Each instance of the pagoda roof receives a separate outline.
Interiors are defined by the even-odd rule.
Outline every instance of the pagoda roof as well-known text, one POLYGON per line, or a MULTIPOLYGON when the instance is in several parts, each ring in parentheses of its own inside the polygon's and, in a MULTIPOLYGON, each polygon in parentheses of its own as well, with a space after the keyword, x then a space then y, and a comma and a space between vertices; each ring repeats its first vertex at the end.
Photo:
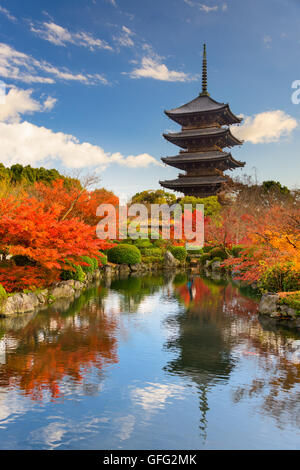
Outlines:
POLYGON ((184 130, 177 133, 173 133, 163 134, 164 138, 174 144, 182 147, 187 148, 189 144, 194 140, 203 140, 210 137, 217 140, 220 138, 223 138, 223 147, 230 147, 236 145, 242 145, 243 142, 236 138, 231 132, 229 128, 215 127, 211 127, 207 128, 203 128, 184 130))
POLYGON ((226 181, 226 177, 218 176, 208 176, 190 177, 184 176, 174 180, 170 180, 160 181, 159 182, 162 186, 173 189, 186 187, 205 186, 212 186, 219 185, 226 181))
POLYGON ((234 159, 230 153, 223 152, 219 151, 211 151, 209 152, 199 152, 195 153, 189 152, 181 153, 176 156, 165 157, 161 158, 163 162, 171 166, 178 167, 178 165, 182 166, 186 165, 190 163, 203 163, 201 162, 209 163, 213 163, 226 162, 229 168, 243 167, 245 164, 245 162, 238 161, 234 159))
POLYGON ((206 114, 222 112, 226 112, 230 124, 239 123, 243 120, 235 115, 231 111, 228 103, 220 103, 216 101, 207 95, 199 95, 198 97, 187 103, 177 108, 169 110, 164 111, 167 116, 176 121, 176 118, 196 114, 206 114))

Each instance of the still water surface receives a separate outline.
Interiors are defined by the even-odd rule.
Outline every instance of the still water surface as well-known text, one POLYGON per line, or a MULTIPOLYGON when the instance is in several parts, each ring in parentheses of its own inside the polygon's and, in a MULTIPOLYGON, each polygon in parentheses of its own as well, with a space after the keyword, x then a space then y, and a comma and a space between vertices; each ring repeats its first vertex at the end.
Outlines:
POLYGON ((257 302, 251 293, 240 290, 230 283, 180 274, 173 277, 154 276, 114 280, 92 288, 73 301, 64 301, 36 314, 0 320, 0 449, 300 449, 300 332, 276 327, 268 321, 257 317, 257 302))

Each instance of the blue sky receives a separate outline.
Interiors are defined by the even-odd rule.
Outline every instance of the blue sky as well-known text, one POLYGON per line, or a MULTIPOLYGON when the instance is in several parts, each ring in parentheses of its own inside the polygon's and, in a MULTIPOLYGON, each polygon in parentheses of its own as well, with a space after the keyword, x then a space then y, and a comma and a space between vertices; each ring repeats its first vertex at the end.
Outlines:
POLYGON ((208 58, 208 90, 213 98, 221 102, 229 102, 233 112, 244 117, 244 123, 236 133, 246 141, 242 147, 232 149, 233 157, 246 162, 246 167, 231 174, 253 173, 255 167, 259 181, 274 179, 292 188, 299 185, 300 175, 299 153, 300 137, 299 128, 300 106, 291 102, 293 80, 300 80, 299 60, 300 50, 300 1, 296 0, 196 0, 39 0, 8 0, 0 1, 0 78, 6 86, 5 95, 0 104, 0 160, 7 165, 18 162, 35 166, 55 167, 70 173, 78 171, 101 174, 101 186, 114 190, 119 195, 131 195, 138 191, 159 187, 158 179, 171 179, 177 176, 178 170, 161 166, 160 157, 177 154, 177 148, 162 138, 162 133, 167 130, 176 131, 179 127, 164 115, 163 110, 176 107, 196 97, 201 90, 202 44, 206 41, 208 58))

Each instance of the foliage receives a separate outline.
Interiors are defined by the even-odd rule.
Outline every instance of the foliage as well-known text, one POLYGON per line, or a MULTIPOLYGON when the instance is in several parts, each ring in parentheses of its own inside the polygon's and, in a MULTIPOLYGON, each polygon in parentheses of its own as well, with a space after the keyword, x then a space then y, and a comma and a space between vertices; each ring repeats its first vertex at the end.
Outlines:
POLYGON ((292 269, 290 264, 281 265, 277 264, 272 267, 267 269, 262 275, 259 281, 259 288, 264 291, 275 292, 286 292, 291 291, 300 290, 300 272, 294 273, 292 269))
POLYGON ((272 180, 268 181, 264 181, 262 184, 262 187, 263 191, 268 192, 280 193, 285 195, 289 195, 290 194, 290 190, 285 186, 282 186, 280 182, 276 182, 272 180))
POLYGON ((161 248, 157 248, 153 247, 154 248, 147 248, 144 250, 144 254, 145 256, 162 257, 163 254, 163 250, 161 248))
POLYGON ((212 258, 217 257, 221 259, 219 260, 223 260, 227 258, 227 254, 225 250, 219 247, 215 247, 210 251, 210 255, 212 258))
MULTIPOLYGON (((99 201, 100 193, 102 198, 103 193, 95 191, 91 193, 81 189, 76 184, 66 188, 62 179, 54 181, 52 185, 48 186, 43 183, 36 183, 21 193, 12 192, 7 195, 0 195, 0 251, 4 256, 4 260, 0 265, 0 278, 2 283, 8 292, 26 289, 44 287, 58 279, 61 270, 68 270, 65 260, 76 265, 85 264, 80 257, 85 256, 95 259, 94 264, 99 257, 99 251, 111 248, 114 244, 108 241, 99 240, 96 236, 96 224, 98 220, 95 208, 99 201), (7 255, 11 255, 13 259, 4 261, 7 255)), ((82 278, 81 273, 77 276, 82 278)))
POLYGON ((95 258, 93 259, 87 256, 82 256, 81 259, 85 264, 82 264, 81 267, 83 271, 86 275, 88 273, 92 273, 96 270, 94 260, 95 258))
POLYGON ((187 255, 187 251, 185 247, 183 246, 171 246, 170 249, 170 251, 175 258, 181 262, 185 262, 187 255))
POLYGON ((149 204, 166 204, 171 205, 175 203, 176 203, 176 197, 173 193, 169 193, 163 190, 146 190, 135 194, 132 198, 132 203, 149 204))
POLYGON ((184 204, 192 204, 194 211, 196 208, 196 204, 203 204, 204 206, 204 215, 213 218, 218 218, 219 215, 221 210, 221 206, 218 200, 217 196, 212 196, 205 198, 198 198, 194 196, 186 196, 182 198, 181 198, 179 202, 179 203, 182 207, 183 210, 184 208, 184 204))
POLYGON ((6 299, 7 295, 5 288, 1 285, 3 284, 0 284, 0 308, 3 301, 4 300, 6 299))
POLYGON ((136 246, 127 244, 120 244, 110 249, 107 253, 109 261, 116 264, 136 264, 141 262, 141 252, 136 246))
POLYGON ((211 257, 210 253, 205 253, 201 255, 200 258, 200 263, 203 265, 205 265, 207 260, 210 260, 211 258, 211 257))
POLYGON ((107 265, 108 260, 107 259, 107 255, 101 252, 99 254, 100 258, 99 263, 96 259, 98 266, 100 261, 100 264, 104 266, 107 265))
POLYGON ((231 249, 231 253, 233 257, 238 257, 243 250, 243 246, 239 245, 233 245, 231 249))
POLYGON ((38 168, 33 168, 29 165, 25 166, 25 167, 19 164, 12 165, 10 168, 6 168, 1 162, 0 165, 0 181, 7 180, 11 185, 22 184, 33 184, 36 182, 42 182, 48 184, 56 180, 61 179, 66 182, 75 181, 70 178, 63 177, 56 169, 46 169, 42 167, 38 168))
POLYGON ((279 303, 282 304, 286 305, 294 309, 300 316, 300 291, 296 292, 288 293, 281 294, 279 303))
POLYGON ((85 278, 85 273, 82 266, 73 264, 74 263, 70 263, 70 267, 73 269, 66 269, 61 271, 60 276, 61 280, 74 280, 82 282, 84 282, 85 278))

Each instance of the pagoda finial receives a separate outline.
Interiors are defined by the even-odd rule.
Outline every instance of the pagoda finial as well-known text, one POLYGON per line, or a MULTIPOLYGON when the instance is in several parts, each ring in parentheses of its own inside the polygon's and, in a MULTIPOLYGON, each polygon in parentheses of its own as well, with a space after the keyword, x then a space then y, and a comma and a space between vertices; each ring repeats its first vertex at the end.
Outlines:
POLYGON ((209 96, 209 94, 207 90, 207 68, 206 49, 206 44, 204 44, 203 49, 203 57, 202 76, 202 91, 200 94, 200 96, 209 96))

